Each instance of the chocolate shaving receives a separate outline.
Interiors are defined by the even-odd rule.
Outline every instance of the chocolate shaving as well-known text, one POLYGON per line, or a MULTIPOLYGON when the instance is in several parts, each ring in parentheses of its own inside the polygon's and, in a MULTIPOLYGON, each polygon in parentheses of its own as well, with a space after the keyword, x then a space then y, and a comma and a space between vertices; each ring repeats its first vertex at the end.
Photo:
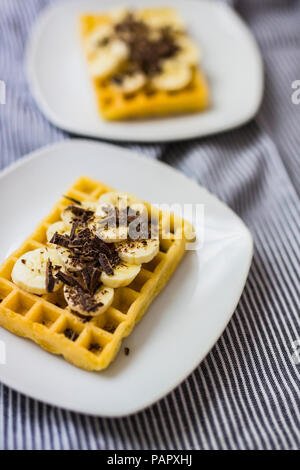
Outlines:
POLYGON ((92 295, 88 292, 85 292, 82 288, 78 287, 71 287, 68 292, 68 294, 74 304, 81 306, 82 310, 86 312, 92 312, 96 311, 99 307, 103 306, 103 302, 96 302, 94 295, 92 295))
POLYGON ((95 236, 91 241, 91 245, 94 250, 104 253, 108 258, 110 258, 112 254, 112 250, 108 247, 110 246, 104 242, 99 237, 95 236))
POLYGON ((87 238, 83 238, 81 232, 78 233, 76 239, 70 242, 68 246, 71 252, 70 258, 74 266, 81 266, 81 269, 85 268, 87 264, 91 264, 94 267, 99 267, 99 253, 104 253, 108 259, 112 267, 114 267, 119 263, 119 258, 116 250, 113 244, 107 244, 98 237, 97 236, 93 236, 89 229, 85 229, 84 233, 89 236, 87 238))
POLYGON ((103 253, 99 253, 99 260, 100 266, 104 272, 108 275, 113 275, 114 270, 107 256, 103 253))
POLYGON ((74 280, 73 276, 62 271, 60 271, 56 274, 56 278, 61 281, 65 284, 71 287, 75 286, 76 284, 75 280, 74 280))
POLYGON ((71 205, 67 207, 67 209, 71 210, 72 214, 73 214, 77 217, 85 219, 89 219, 90 217, 94 215, 94 212, 90 210, 84 209, 75 205, 71 205))
POLYGON ((79 248, 85 245, 85 240, 77 237, 76 239, 71 239, 70 244, 69 242, 68 248, 73 249, 79 248))
POLYGON ((129 13, 123 21, 116 24, 115 29, 116 32, 123 40, 128 41, 133 38, 137 36, 146 36, 149 32, 149 28, 147 24, 141 21, 135 19, 133 14, 129 13))
POLYGON ((57 279, 61 281, 65 284, 70 287, 78 287, 83 290, 85 290, 85 288, 84 284, 80 278, 79 276, 71 275, 73 274, 62 272, 64 271, 59 271, 56 275, 56 279, 57 279))
POLYGON ((85 287, 87 291, 90 291, 91 272, 92 267, 86 266, 82 271, 82 276, 85 287))
POLYGON ((100 282, 100 278, 101 270, 97 268, 89 266, 88 266, 82 270, 82 275, 84 283, 86 287, 86 291, 87 289, 91 295, 94 295, 101 283, 100 282))
POLYGON ((81 205, 81 203, 78 199, 77 201, 76 199, 66 195, 63 195, 64 198, 76 204, 81 205))
MULTIPOLYGON (((86 307, 86 311, 88 312, 92 312, 97 310, 98 308, 103 306, 103 303, 102 302, 98 302, 93 305, 89 306, 86 307)), ((93 297, 91 300, 94 301, 93 297)))
POLYGON ((67 235, 62 235, 57 232, 55 232, 55 233, 50 241, 50 243, 63 247, 68 248, 70 241, 70 237, 67 235))
POLYGON ((78 226, 78 221, 74 221, 72 225, 72 227, 70 235, 70 240, 73 240, 76 232, 76 230, 78 226))
POLYGON ((89 228, 87 228, 80 230, 77 234, 78 238, 84 238, 86 239, 90 237, 91 236, 91 232, 89 228))
POLYGON ((100 269, 94 268, 93 267, 93 272, 92 272, 90 280, 89 289, 92 295, 94 295, 98 288, 100 283, 100 280, 99 282, 101 272, 100 269))
POLYGON ((46 267, 46 288, 47 292, 52 293, 55 285, 55 278, 54 278, 52 270, 53 268, 52 262, 48 259, 46 267))
POLYGON ((161 28, 157 38, 153 39, 150 35, 151 30, 149 28, 143 21, 136 20, 132 14, 129 14, 123 21, 115 25, 115 29, 116 35, 128 45, 129 49, 129 58, 133 71, 140 70, 148 76, 152 76, 160 72, 162 60, 175 56, 178 53, 179 49, 171 29, 167 27, 161 28))

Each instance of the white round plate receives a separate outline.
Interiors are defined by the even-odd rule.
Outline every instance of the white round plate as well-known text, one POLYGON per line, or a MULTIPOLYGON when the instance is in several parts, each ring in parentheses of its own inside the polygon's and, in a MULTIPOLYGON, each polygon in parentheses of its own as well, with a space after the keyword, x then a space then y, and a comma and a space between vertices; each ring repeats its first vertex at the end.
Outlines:
POLYGON ((57 2, 42 13, 37 22, 28 45, 26 65, 30 88, 39 106, 48 119, 58 127, 77 134, 113 140, 154 142, 178 140, 198 137, 227 130, 241 125, 253 117, 257 111, 261 101, 263 89, 263 69, 259 50, 250 31, 237 14, 228 6, 222 3, 201 0, 130 0, 127 6, 153 6, 170 5, 178 10, 186 22, 190 33, 203 49, 203 67, 209 81, 212 97, 211 109, 198 113, 170 117, 122 122, 105 122, 99 115, 93 89, 89 79, 79 37, 79 15, 85 12, 100 12, 120 5, 120 0, 74 0, 70 2, 57 2))
POLYGON ((0 262, 22 243, 70 185, 81 175, 87 175, 104 182, 115 188, 135 193, 143 199, 155 203, 200 203, 204 205, 204 245, 200 250, 187 252, 183 260, 167 285, 150 307, 145 316, 123 343, 118 356, 108 369, 102 372, 94 373, 78 369, 61 358, 46 352, 32 342, 16 336, 0 327, 0 339, 6 346, 6 364, 0 364, 0 381, 17 390, 30 396, 53 405, 94 415, 119 416, 133 413, 155 402, 169 392, 187 377, 206 355, 222 333, 236 307, 246 280, 252 257, 252 237, 243 222, 225 205, 201 187, 180 173, 164 164, 144 158, 126 150, 110 145, 77 140, 72 140, 41 149, 2 173, 0 177, 0 215, 1 225, 0 262), (124 355, 124 347, 130 347, 130 356, 124 355))

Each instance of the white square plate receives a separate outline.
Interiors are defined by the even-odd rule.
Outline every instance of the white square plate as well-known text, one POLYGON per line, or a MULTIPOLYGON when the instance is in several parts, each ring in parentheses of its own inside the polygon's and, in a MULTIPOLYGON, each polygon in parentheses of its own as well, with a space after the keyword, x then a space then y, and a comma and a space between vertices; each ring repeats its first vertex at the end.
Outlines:
POLYGON ((254 39, 247 27, 233 10, 225 4, 204 0, 128 0, 128 6, 153 6, 170 5, 177 9, 185 20, 189 31, 203 50, 203 67, 209 80, 212 96, 212 108, 201 113, 161 118, 123 122, 106 122, 99 117, 93 89, 88 76, 79 38, 79 15, 84 12, 100 12, 120 5, 120 0, 111 0, 107 2, 99 0, 74 0, 70 2, 59 2, 45 10, 39 18, 33 31, 27 52, 27 69, 30 88, 39 106, 48 119, 61 128, 77 134, 113 140, 152 142, 178 140, 198 137, 230 129, 239 126, 253 117, 257 111, 261 101, 263 89, 263 69, 260 54, 254 39))
POLYGON ((151 306, 143 319, 124 342, 116 359, 107 370, 98 373, 86 372, 71 365, 61 358, 46 352, 32 342, 14 335, 0 327, 0 340, 6 344, 7 364, 0 366, 0 381, 27 395, 54 405, 94 415, 119 416, 135 412, 151 404, 169 392, 189 375, 215 343, 235 310, 246 280, 252 257, 252 237, 243 222, 226 206, 203 188, 168 166, 142 157, 114 146, 77 140, 73 140, 48 147, 34 153, 2 173, 0 177, 0 261, 5 258, 22 243, 70 185, 81 175, 87 175, 104 182, 117 189, 133 192, 143 199, 156 203, 200 203, 204 205, 204 245, 199 251, 188 251, 170 281, 151 306), (124 346, 130 347, 130 356, 124 356, 124 346))

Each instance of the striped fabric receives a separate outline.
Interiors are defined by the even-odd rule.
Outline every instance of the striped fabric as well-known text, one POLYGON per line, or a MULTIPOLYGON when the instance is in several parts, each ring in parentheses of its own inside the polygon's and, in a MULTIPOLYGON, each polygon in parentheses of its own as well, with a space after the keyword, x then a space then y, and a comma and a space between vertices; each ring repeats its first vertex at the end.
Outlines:
MULTIPOLYGON (((134 149, 174 166, 215 193, 239 214, 249 226, 255 238, 255 254, 247 285, 234 315, 224 334, 204 361, 183 384, 151 408, 132 416, 120 419, 99 419, 73 413, 39 403, 0 385, 0 449, 294 449, 299 448, 299 366, 293 358, 296 341, 300 339, 299 324, 299 201, 299 126, 300 106, 291 103, 291 83, 300 78, 299 48, 300 44, 300 2, 296 0, 236 0, 233 5, 250 24, 262 48, 266 69, 266 91, 263 105, 257 119, 240 129, 221 135, 185 143, 146 146, 132 145, 134 149)), ((42 145, 70 137, 46 121, 37 108, 26 85, 23 67, 24 48, 31 25, 39 11, 48 4, 49 0, 1 0, 0 15, 0 78, 7 83, 7 104, 0 108, 0 164, 2 168, 42 145)))

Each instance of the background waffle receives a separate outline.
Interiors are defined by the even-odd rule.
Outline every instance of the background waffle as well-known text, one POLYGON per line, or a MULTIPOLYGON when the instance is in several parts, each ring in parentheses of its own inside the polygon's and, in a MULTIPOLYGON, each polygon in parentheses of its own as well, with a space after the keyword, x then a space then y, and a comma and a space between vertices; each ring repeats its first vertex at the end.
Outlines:
MULTIPOLYGON (((153 211, 160 221, 160 226, 166 231, 166 238, 160 240, 160 251, 152 261, 143 265, 139 274, 129 286, 115 289, 115 297, 112 305, 104 314, 87 321, 73 314, 65 302, 62 290, 58 292, 39 296, 27 293, 16 286, 11 279, 11 272, 16 261, 24 253, 43 246, 47 243, 46 236, 47 228, 52 224, 60 220, 62 210, 69 204, 68 200, 61 198, 50 213, 38 226, 34 233, 0 266, 0 325, 18 335, 32 339, 43 348, 52 353, 63 355, 66 360, 86 370, 100 370, 108 366, 118 352, 123 338, 129 335, 135 324, 140 320, 154 298, 165 285, 184 254, 186 241, 182 235, 183 219, 159 210, 145 202, 150 216, 153 211)), ((65 194, 78 200, 97 201, 101 194, 113 189, 87 177, 81 177, 65 194)))
MULTIPOLYGON (((150 89, 143 89, 130 95, 125 95, 110 83, 108 79, 103 80, 91 78, 95 91, 99 110, 104 119, 113 120, 144 117, 201 111, 209 106, 209 90, 207 82, 203 72, 199 69, 194 68, 192 81, 187 87, 181 90, 168 92, 150 89)), ((97 26, 110 22, 109 17, 104 15, 82 15, 81 20, 81 32, 82 42, 97 26)), ((146 15, 151 15, 151 10, 145 10, 146 15)))

